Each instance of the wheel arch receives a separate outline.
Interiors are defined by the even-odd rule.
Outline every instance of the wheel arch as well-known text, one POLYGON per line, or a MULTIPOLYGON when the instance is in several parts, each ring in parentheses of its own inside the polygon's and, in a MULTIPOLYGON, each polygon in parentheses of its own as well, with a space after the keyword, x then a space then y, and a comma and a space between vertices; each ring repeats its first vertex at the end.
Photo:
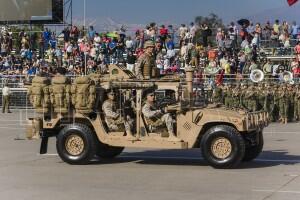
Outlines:
POLYGON ((201 143, 201 140, 205 133, 211 128, 215 126, 221 126, 226 125, 224 126, 229 126, 236 129, 237 130, 236 126, 234 124, 227 122, 209 122, 205 124, 204 124, 198 136, 198 139, 197 137, 198 142, 196 142, 194 148, 199 148, 201 143))

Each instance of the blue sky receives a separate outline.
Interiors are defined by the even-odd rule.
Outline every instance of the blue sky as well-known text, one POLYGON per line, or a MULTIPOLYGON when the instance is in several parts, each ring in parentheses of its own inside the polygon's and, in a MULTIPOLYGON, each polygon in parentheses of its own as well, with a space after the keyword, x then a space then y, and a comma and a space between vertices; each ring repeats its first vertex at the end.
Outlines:
MULTIPOLYGON (((276 8, 284 8, 288 7, 286 0, 104 0, 86 0, 87 4, 87 18, 109 18, 130 23, 148 23, 152 21, 161 21, 177 23, 186 23, 194 20, 195 17, 200 15, 205 16, 212 12, 215 13, 227 22, 242 17, 252 16, 265 10, 276 8)), ((83 0, 73 0, 74 17, 78 19, 82 18, 83 14, 83 0)))

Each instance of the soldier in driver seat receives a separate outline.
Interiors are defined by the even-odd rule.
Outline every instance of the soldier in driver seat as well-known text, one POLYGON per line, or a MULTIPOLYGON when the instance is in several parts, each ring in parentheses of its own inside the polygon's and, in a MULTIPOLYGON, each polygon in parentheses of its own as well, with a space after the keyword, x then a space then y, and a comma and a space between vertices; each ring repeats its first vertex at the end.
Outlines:
MULTIPOLYGON (((124 119, 122 117, 118 112, 117 114, 117 110, 115 98, 115 94, 113 90, 109 90, 107 93, 107 95, 108 99, 103 103, 102 108, 105 117, 105 121, 110 131, 122 131, 125 129, 127 135, 126 136, 128 140, 134 140, 135 138, 132 134, 131 130, 131 126, 128 119, 124 119)), ((124 117, 126 118, 128 116, 124 117)))
POLYGON ((182 140, 178 139, 175 135, 172 116, 171 117, 170 113, 165 113, 165 112, 161 110, 156 108, 154 104, 155 100, 155 96, 153 91, 148 91, 148 93, 146 95, 146 102, 142 109, 142 112, 148 125, 151 126, 155 127, 159 127, 163 125, 166 125, 169 135, 168 141, 174 142, 178 142, 182 140))

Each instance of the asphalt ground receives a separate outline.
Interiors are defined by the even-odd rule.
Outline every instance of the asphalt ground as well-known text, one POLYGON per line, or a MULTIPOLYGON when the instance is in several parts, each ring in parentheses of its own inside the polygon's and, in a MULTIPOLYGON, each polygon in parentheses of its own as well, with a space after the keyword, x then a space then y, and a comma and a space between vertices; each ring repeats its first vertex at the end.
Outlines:
POLYGON ((300 199, 300 124, 294 123, 286 125, 272 124, 264 131, 265 145, 263 153, 254 161, 247 163, 243 163, 236 169, 222 170, 212 168, 203 160, 199 149, 189 150, 164 150, 142 149, 125 149, 121 156, 111 161, 95 160, 90 165, 74 166, 63 163, 56 153, 54 138, 50 140, 48 155, 38 155, 40 141, 33 141, 23 140, 25 131, 24 127, 26 118, 33 115, 33 113, 14 109, 12 114, 0 114, 0 199, 19 200, 53 200, 75 200, 90 199, 113 200, 127 199, 134 200, 172 200, 181 199, 192 200, 213 199, 232 200, 296 200, 300 199))

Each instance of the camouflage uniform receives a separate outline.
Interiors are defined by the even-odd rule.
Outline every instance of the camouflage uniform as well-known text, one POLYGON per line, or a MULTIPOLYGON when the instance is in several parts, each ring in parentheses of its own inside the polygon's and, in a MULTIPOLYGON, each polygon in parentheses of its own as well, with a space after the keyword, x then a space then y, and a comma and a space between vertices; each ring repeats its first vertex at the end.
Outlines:
POLYGON ((275 107, 274 98, 274 92, 272 92, 272 88, 269 84, 263 92, 264 99, 263 108, 264 111, 268 112, 270 120, 273 121, 275 121, 274 112, 273 114, 274 110, 274 105, 275 107))
POLYGON ((227 86, 225 86, 223 90, 223 92, 224 104, 226 108, 231 108, 232 106, 232 101, 231 88, 230 88, 227 86))
POLYGON ((249 111, 253 112, 257 111, 257 98, 255 90, 256 89, 252 86, 250 86, 248 90, 244 91, 242 106, 248 110, 249 111))
POLYGON ((224 100, 223 97, 223 91, 221 86, 217 86, 213 91, 212 97, 213 103, 223 103, 221 104, 225 103, 222 101, 224 100))
POLYGON ((234 88, 233 88, 231 93, 232 95, 232 107, 235 108, 239 108, 240 106, 240 96, 241 90, 239 85, 238 85, 234 88))
POLYGON ((281 90, 279 94, 279 108, 280 118, 283 123, 287 123, 289 107, 289 95, 287 91, 286 92, 286 87, 284 84, 281 88, 281 90))
POLYGON ((155 127, 160 127, 164 125, 166 125, 168 132, 170 135, 174 135, 174 131, 173 122, 172 116, 168 113, 164 114, 161 112, 161 110, 156 109, 156 107, 146 102, 142 109, 142 112, 145 117, 145 121, 146 120, 148 125, 155 127))
POLYGON ((300 90, 299 85, 296 85, 295 89, 294 104, 294 117, 298 122, 300 119, 300 90))
POLYGON ((274 90, 273 94, 274 100, 274 108, 272 113, 273 117, 274 120, 277 121, 279 117, 279 102, 280 90, 279 85, 275 85, 273 88, 274 90))
POLYGON ((265 91, 263 85, 259 85, 258 87, 257 98, 257 109, 260 110, 264 109, 265 97, 264 93, 265 91))
MULTIPOLYGON (((144 54, 140 56, 137 62, 136 67, 136 77, 141 80, 145 79, 149 79, 154 78, 157 76, 157 70, 155 62, 155 58, 154 54, 147 53, 145 52, 144 54)), ((148 41, 145 44, 145 48, 152 47, 154 47, 154 45, 152 42, 148 41)))
POLYGON ((128 130, 129 131, 131 132, 130 126, 128 122, 121 118, 120 114, 116 112, 116 106, 114 101, 110 100, 107 100, 103 103, 102 108, 102 109, 105 115, 105 121, 110 131, 124 131, 124 127, 127 133, 128 130))
POLYGON ((288 109, 288 118, 292 120, 294 119, 295 102, 295 92, 293 88, 293 85, 289 84, 287 88, 288 88, 288 106, 289 104, 288 109))

